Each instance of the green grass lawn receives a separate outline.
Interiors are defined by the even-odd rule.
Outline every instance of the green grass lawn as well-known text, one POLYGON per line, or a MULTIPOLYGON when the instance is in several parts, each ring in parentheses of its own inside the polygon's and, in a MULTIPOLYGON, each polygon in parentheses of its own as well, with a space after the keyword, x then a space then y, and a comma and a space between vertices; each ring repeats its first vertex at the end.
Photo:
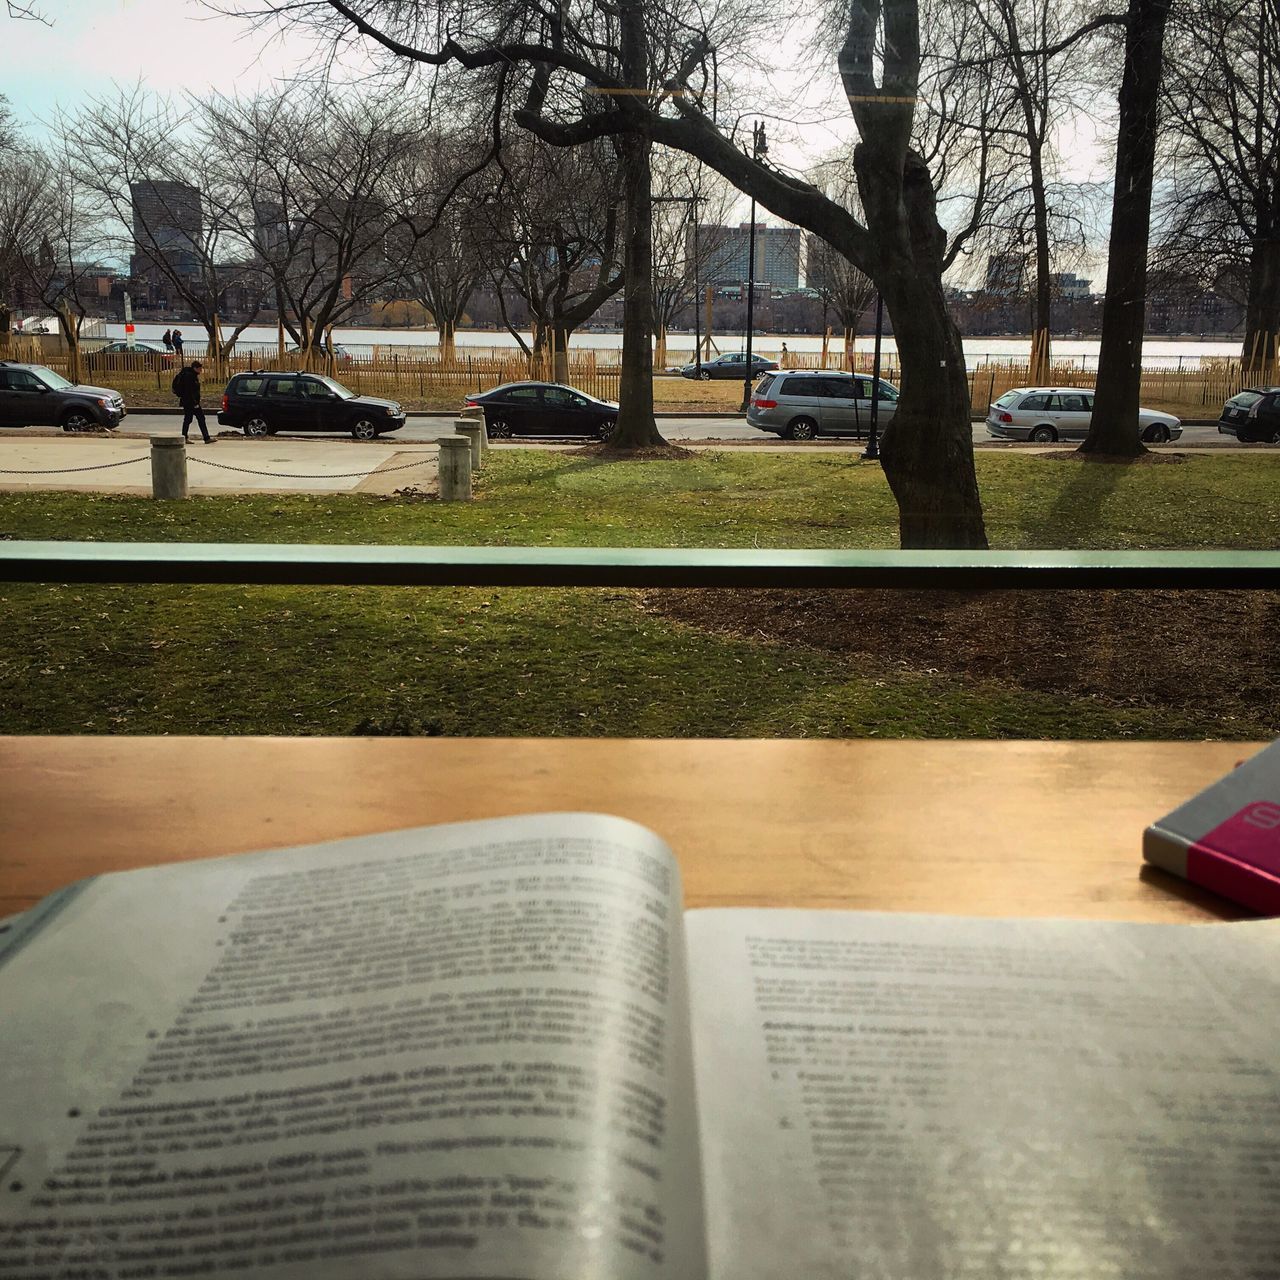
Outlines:
MULTIPOLYGON (((890 635, 877 660, 679 623, 661 615, 651 594, 608 590, 10 586, 0 585, 0 731, 11 732, 440 733, 466 735, 1265 737, 1275 733, 1275 707, 1232 708, 1039 690, 937 670, 924 654, 895 653, 890 635)), ((69 494, 0 494, 0 538, 660 546, 890 547, 896 544, 896 513, 880 470, 849 455, 701 454, 694 462, 608 463, 546 451, 495 450, 470 506, 357 496, 196 498, 181 504, 69 494)), ((1280 540, 1280 458, 1195 456, 1183 463, 1119 467, 994 456, 978 458, 991 542, 1000 547, 1275 547, 1280 540)))

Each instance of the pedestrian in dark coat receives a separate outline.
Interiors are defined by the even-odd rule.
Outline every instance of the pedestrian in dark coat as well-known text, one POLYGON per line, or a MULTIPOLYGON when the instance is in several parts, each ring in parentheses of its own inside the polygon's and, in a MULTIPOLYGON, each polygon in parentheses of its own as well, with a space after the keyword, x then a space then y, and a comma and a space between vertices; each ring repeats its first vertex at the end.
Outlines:
POLYGON ((188 366, 183 368, 173 379, 172 388, 174 393, 179 398, 184 414, 181 431, 184 440, 188 439, 189 428, 193 419, 198 423, 205 444, 213 443, 208 431, 203 410, 200 403, 201 390, 200 377, 202 365, 198 360, 188 366))
POLYGON ((162 343, 166 350, 171 351, 173 350, 173 343, 171 331, 167 328, 161 339, 162 343))
POLYGON ((172 332, 171 337, 171 343, 176 354, 181 357, 183 350, 183 339, 181 330, 175 328, 172 332))

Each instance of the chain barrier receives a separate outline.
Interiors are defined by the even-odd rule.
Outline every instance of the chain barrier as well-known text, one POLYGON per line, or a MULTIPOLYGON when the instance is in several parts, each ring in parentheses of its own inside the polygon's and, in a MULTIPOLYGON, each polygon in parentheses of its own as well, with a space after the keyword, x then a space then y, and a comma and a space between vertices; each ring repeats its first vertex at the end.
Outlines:
POLYGON ((417 467, 425 465, 426 460, 385 468, 376 468, 372 471, 353 473, 331 473, 315 474, 281 473, 238 467, 220 463, 201 457, 188 456, 188 461, 195 462, 220 469, 248 474, 277 478, 312 479, 366 478, 375 474, 383 474, 417 467))
POLYGON ((119 462, 67 468, 33 470, 0 468, 0 474, 11 475, 40 475, 63 474, 107 469, 129 465, 139 462, 149 461, 149 454, 119 462))
MULTIPOLYGON (((386 468, 375 468, 371 471, 352 473, 316 473, 312 474, 282 473, 231 466, 188 454, 188 462, 194 462, 224 470, 274 478, 307 479, 321 480, 347 478, 367 478, 375 474, 385 474, 426 465, 428 459, 386 468)), ((77 473, 115 468, 150 461, 148 454, 118 462, 77 467, 53 469, 14 469, 0 468, 0 475, 48 475, 77 473)))

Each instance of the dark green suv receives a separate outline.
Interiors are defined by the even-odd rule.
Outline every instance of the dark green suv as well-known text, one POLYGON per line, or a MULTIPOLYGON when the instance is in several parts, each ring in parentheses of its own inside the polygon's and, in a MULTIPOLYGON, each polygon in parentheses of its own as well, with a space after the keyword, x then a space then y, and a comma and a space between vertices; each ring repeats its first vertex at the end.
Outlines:
POLYGON ((250 372, 234 375, 226 387, 218 420, 220 424, 241 429, 246 437, 261 437, 283 432, 343 432, 364 440, 401 428, 406 420, 405 410, 394 401, 359 395, 331 378, 311 373, 250 372))
POLYGON ((0 363, 0 427, 59 426, 69 432, 97 427, 116 428, 127 413, 121 394, 110 389, 73 383, 45 366, 4 361, 0 363))

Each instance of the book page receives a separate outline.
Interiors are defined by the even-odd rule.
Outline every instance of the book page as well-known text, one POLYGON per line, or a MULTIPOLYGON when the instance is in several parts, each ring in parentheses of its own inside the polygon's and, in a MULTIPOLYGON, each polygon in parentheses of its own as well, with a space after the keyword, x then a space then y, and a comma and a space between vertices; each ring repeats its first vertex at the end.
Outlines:
POLYGON ((853 1277, 887 1280, 1239 1280, 1280 1276, 1280 989, 1280 922, 1187 927, 793 911, 706 910, 686 915, 712 1280, 848 1280, 853 1277))
POLYGON ((706 1274, 677 867, 658 838, 627 821, 578 814, 432 828, 104 876, 27 914, 38 923, 0 956, 0 1274, 7 1280, 252 1275, 255 1279, 353 1277, 657 1280, 706 1274))

